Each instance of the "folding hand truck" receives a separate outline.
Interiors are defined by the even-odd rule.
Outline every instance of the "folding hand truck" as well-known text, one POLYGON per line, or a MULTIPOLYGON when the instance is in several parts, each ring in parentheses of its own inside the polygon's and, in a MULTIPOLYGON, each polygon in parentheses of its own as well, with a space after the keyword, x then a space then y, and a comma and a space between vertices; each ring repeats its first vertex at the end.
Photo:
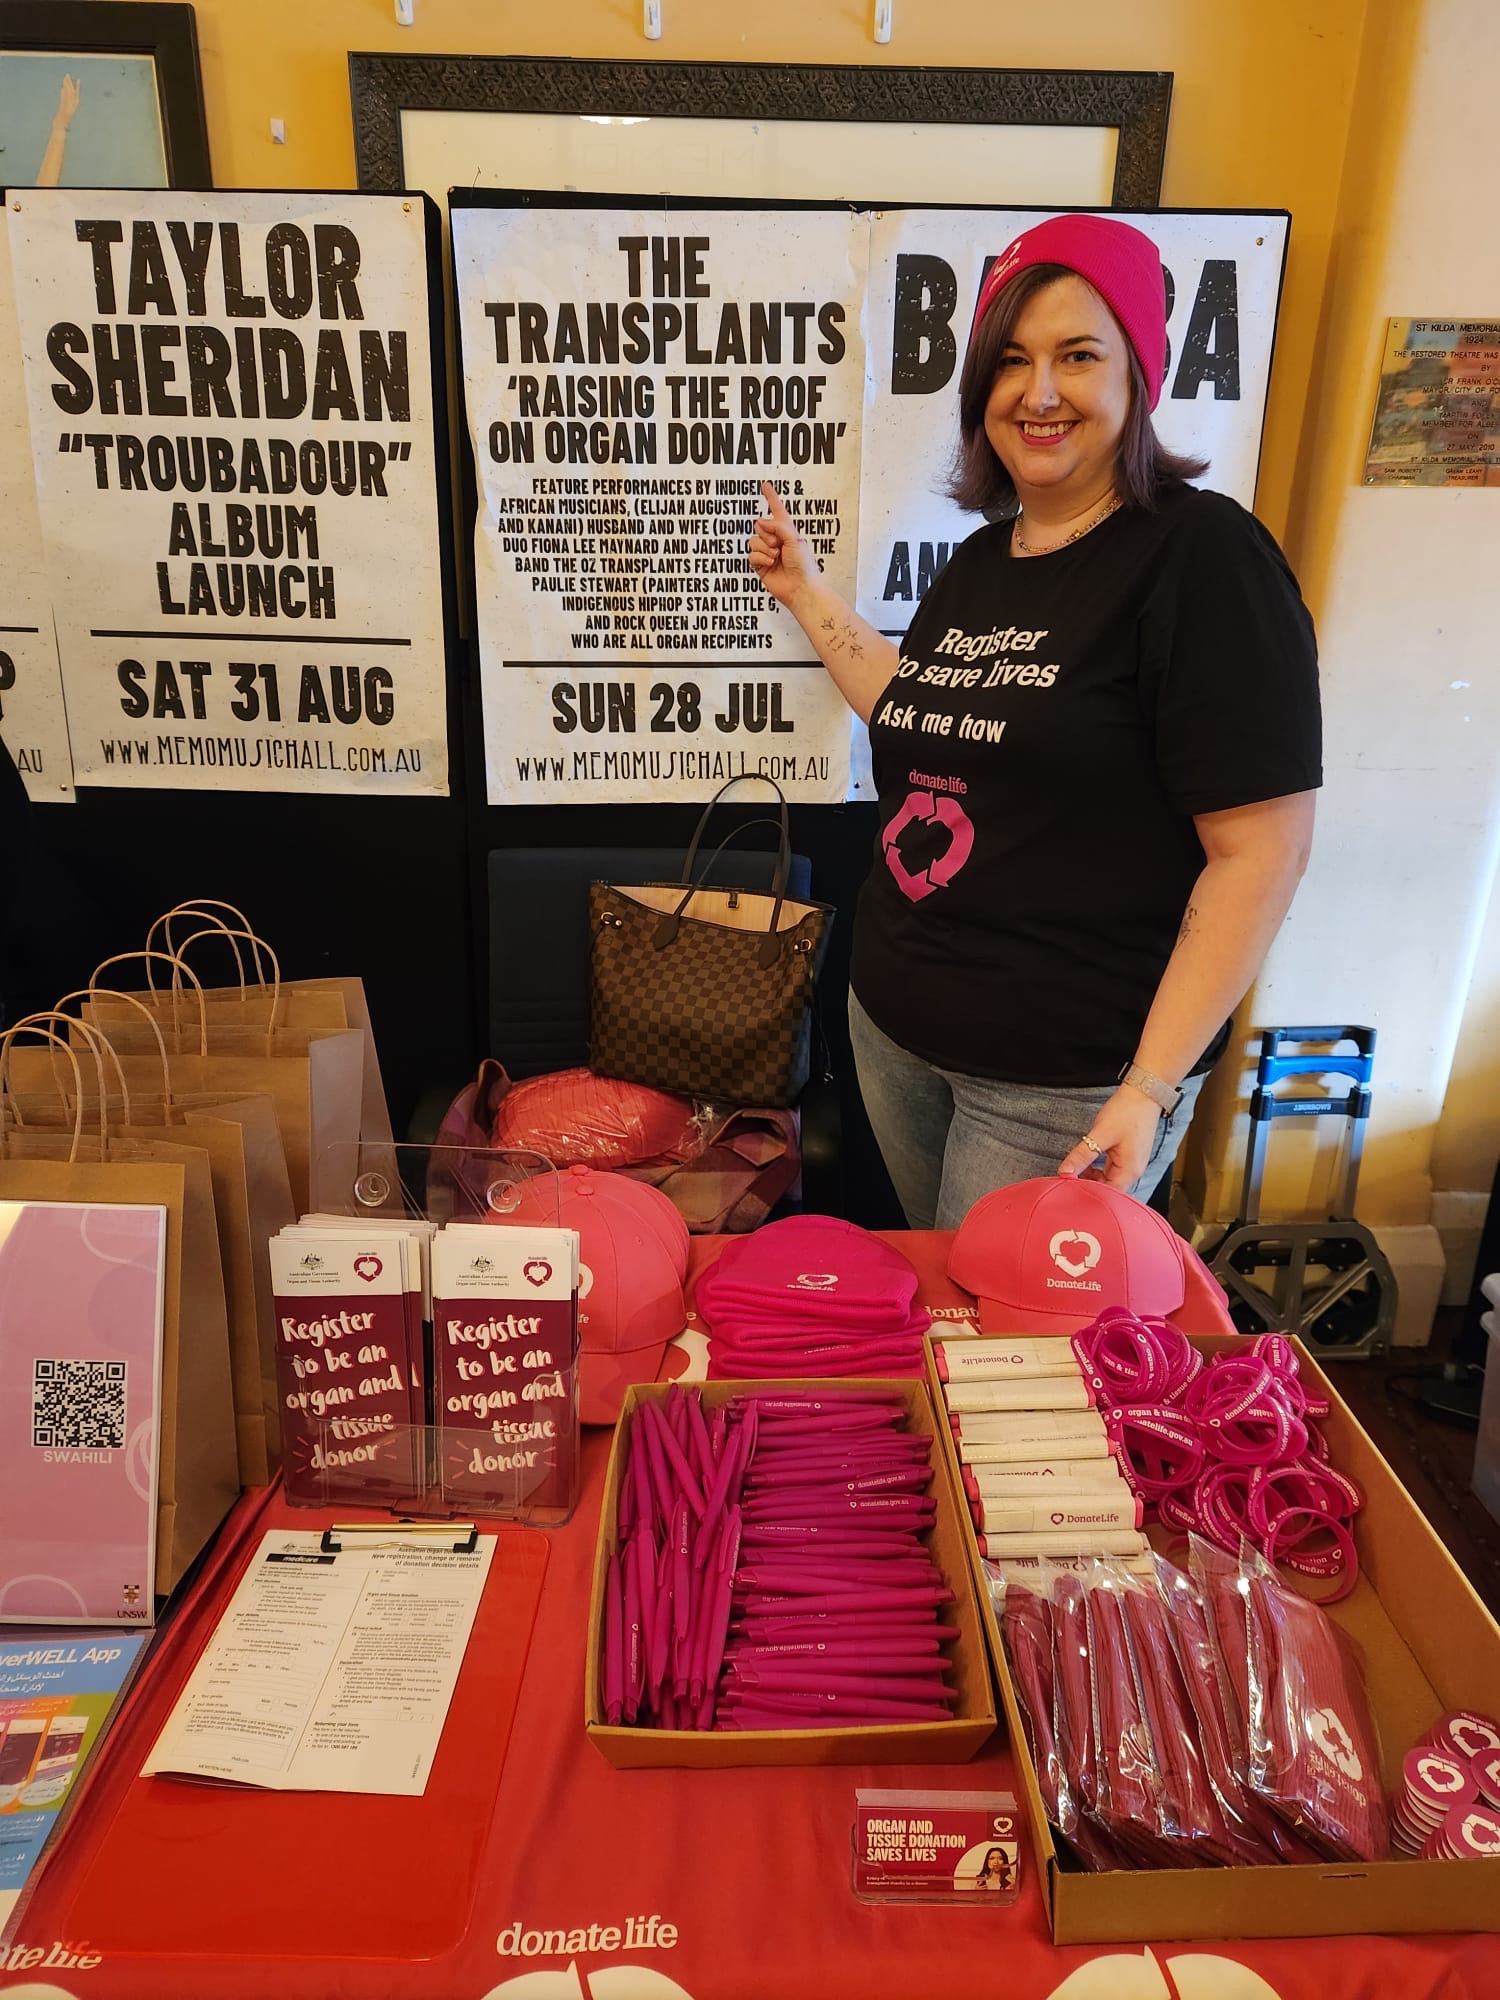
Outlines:
POLYGON ((1365 1133, 1370 1110, 1375 1029, 1347 1026, 1285 1026, 1264 1031, 1250 1116, 1240 1214, 1209 1257, 1209 1267, 1229 1295, 1231 1316, 1243 1332, 1281 1331, 1299 1336, 1313 1353, 1369 1359, 1387 1352, 1398 1302, 1395 1276, 1373 1236, 1353 1215, 1365 1133), (1336 1116, 1349 1121, 1343 1145, 1342 1183, 1326 1220, 1266 1223, 1259 1218, 1265 1159, 1271 1127, 1277 1119, 1336 1116), (1346 1095, 1275 1094, 1284 1079, 1309 1079, 1334 1074, 1351 1080, 1346 1095), (1258 1279, 1269 1271, 1270 1289, 1258 1279))

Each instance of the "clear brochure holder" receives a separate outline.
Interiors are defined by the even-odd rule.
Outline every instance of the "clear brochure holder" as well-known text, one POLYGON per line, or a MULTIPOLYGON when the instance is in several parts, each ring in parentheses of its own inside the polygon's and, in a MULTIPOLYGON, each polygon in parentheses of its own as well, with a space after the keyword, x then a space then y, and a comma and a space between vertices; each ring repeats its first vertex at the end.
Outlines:
POLYGON ((566 1523, 577 1505, 580 1481, 576 1238, 569 1271, 544 1233, 562 1229, 557 1171, 540 1153, 378 1142, 329 1145, 312 1161, 310 1225, 360 1235, 359 1274, 394 1266, 389 1247, 407 1225, 426 1242, 417 1294, 408 1289, 404 1367, 389 1354, 389 1342, 360 1341, 369 1313, 317 1313, 299 1323, 278 1296, 277 1378, 284 1437, 283 1482, 288 1503, 343 1518, 370 1512, 409 1522, 509 1520, 545 1527, 566 1523), (363 1387, 372 1411, 404 1377, 412 1409, 411 1421, 368 1415, 359 1407, 363 1387))

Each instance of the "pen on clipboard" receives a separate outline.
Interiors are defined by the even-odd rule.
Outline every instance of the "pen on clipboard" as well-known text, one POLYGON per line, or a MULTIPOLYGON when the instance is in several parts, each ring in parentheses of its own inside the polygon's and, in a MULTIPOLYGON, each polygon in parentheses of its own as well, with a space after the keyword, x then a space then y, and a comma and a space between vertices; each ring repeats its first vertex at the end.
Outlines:
POLYGON ((325 1553, 340 1553, 346 1548, 441 1548, 456 1553, 473 1553, 477 1543, 478 1529, 476 1523, 469 1521, 441 1520, 425 1521, 334 1523, 323 1532, 322 1547, 325 1553))

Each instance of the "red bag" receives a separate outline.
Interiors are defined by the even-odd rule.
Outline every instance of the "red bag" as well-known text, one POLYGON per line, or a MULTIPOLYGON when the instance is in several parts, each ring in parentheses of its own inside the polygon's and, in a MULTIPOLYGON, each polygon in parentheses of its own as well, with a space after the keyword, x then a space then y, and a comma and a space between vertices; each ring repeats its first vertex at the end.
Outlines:
POLYGON ((1282 1584, 1271 1565, 1247 1550, 1241 1565, 1247 1587, 1250 1782, 1255 1790, 1291 1825, 1335 1860, 1372 1861, 1389 1856, 1389 1817, 1381 1782, 1377 1743, 1361 1668, 1351 1643, 1320 1607, 1282 1584))
POLYGON ((757 1228, 800 1179, 800 1128, 795 1111, 713 1106, 632 1082, 574 1068, 512 1083, 500 1063, 487 1058, 473 1083, 460 1092, 444 1118, 437 1145, 538 1153, 557 1168, 580 1164, 625 1174, 658 1187, 672 1201, 691 1233, 739 1233, 757 1228))
POLYGON ((1216 1667, 1215 1682, 1223 1711, 1233 1766, 1245 1792, 1253 1834, 1267 1843, 1284 1863, 1320 1861, 1324 1856, 1307 1846, 1249 1785, 1248 1719, 1250 1702, 1249 1651, 1245 1604, 1237 1559, 1197 1535, 1190 1537, 1190 1569, 1201 1594, 1216 1667))
POLYGON ((1048 1600, 1022 1585, 1006 1581, 1000 1625, 1003 1642, 1018 1697, 1039 1790, 1050 1822, 1067 1836, 1076 1832, 1078 1812, 1063 1777, 1054 1730, 1054 1673, 1052 1643, 1052 1609, 1048 1600))

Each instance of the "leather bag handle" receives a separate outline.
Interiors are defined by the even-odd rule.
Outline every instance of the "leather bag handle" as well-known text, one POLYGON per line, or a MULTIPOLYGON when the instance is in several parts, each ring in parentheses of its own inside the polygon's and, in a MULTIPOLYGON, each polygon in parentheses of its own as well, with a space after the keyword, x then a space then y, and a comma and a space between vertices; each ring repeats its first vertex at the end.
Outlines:
POLYGON ((687 850, 681 880, 685 892, 675 911, 663 916, 653 932, 653 947, 663 950, 675 940, 682 916, 700 884, 693 878, 700 846, 709 819, 716 805, 733 786, 750 779, 770 785, 779 803, 777 860, 772 884, 774 901, 767 932, 758 952, 758 964, 767 969, 780 957, 779 922, 790 871, 790 843, 788 805, 777 781, 761 773, 742 773, 722 785, 702 812, 687 850))

